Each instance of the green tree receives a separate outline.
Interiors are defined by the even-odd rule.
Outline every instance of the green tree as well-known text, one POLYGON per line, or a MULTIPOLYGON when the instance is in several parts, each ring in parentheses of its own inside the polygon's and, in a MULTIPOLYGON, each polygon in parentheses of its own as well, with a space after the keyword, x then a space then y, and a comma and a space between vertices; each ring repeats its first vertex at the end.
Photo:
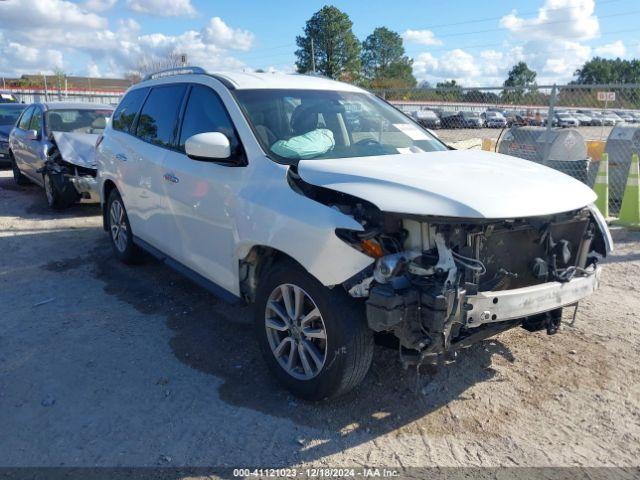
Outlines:
POLYGON ((333 6, 324 6, 307 21, 304 30, 304 35, 296 37, 296 43, 299 48, 295 53, 297 59, 296 64, 298 72, 305 73, 312 71, 312 38, 316 72, 335 79, 350 81, 355 81, 359 78, 361 65, 360 60, 360 44, 352 31, 352 23, 347 14, 333 6))
POLYGON ((595 57, 585 63, 582 68, 578 69, 574 74, 577 78, 573 83, 582 84, 598 84, 621 83, 640 83, 640 60, 624 60, 619 58, 613 59, 606 59, 599 57, 595 57))
POLYGON ((379 27, 363 41, 361 59, 364 77, 368 86, 372 88, 410 88, 415 87, 417 83, 412 71, 412 60, 405 55, 402 38, 399 34, 384 27, 379 27))
POLYGON ((439 98, 446 101, 461 101, 463 96, 462 87, 453 79, 449 81, 439 82, 436 85, 436 92, 439 98))
POLYGON ((522 103, 526 95, 530 94, 534 90, 536 89, 536 79, 537 73, 533 70, 530 69, 526 63, 521 61, 512 67, 508 74, 508 78, 504 81, 503 86, 507 87, 502 93, 502 101, 506 103, 522 103))
POLYGON ((536 86, 536 79, 537 73, 529 68, 527 64, 521 61, 512 67, 508 74, 508 76, 503 85, 506 87, 517 87, 523 91, 526 88, 536 86))

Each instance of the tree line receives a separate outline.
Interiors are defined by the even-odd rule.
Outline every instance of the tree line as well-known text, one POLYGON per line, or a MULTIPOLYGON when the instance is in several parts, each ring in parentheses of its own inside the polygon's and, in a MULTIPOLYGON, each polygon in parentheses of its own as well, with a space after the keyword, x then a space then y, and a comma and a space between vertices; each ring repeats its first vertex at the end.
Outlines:
MULTIPOLYGON (((379 90, 404 90, 416 88, 417 82, 412 72, 413 60, 406 55, 402 38, 399 34, 383 26, 377 28, 361 43, 352 31, 353 24, 348 15, 334 6, 324 6, 307 21, 301 35, 296 37, 296 66, 299 73, 315 72, 325 76, 379 90)), ((576 70, 572 84, 621 84, 640 83, 640 60, 610 59, 595 57, 576 70)), ((532 94, 537 86, 536 81, 537 73, 524 62, 518 62, 509 72, 503 84, 505 89, 500 96, 521 101, 523 96, 532 94)), ((459 96, 463 95, 461 86, 453 80, 436 83, 435 88, 441 92, 454 92, 460 89, 459 96)), ((430 84, 423 82, 420 87, 432 88, 430 84)))

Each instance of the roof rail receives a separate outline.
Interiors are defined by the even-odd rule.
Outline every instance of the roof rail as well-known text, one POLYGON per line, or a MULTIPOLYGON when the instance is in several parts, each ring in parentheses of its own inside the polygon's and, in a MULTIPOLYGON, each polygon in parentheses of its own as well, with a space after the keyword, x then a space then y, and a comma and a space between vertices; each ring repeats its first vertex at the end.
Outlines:
POLYGON ((194 66, 186 66, 184 67, 177 67, 163 70, 145 75, 142 81, 156 79, 175 75, 188 74, 205 74, 207 73, 203 68, 194 66))

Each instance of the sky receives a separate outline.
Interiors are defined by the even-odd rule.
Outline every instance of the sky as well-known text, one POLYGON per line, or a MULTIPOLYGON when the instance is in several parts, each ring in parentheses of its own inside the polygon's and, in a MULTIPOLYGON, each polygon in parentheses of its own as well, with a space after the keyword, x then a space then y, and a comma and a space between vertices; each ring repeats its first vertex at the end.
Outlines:
MULTIPOLYGON (((295 36, 301 34, 306 21, 327 2, 308 0, 76 0, 0 0, 0 76, 13 77, 26 73, 49 73, 59 69, 70 75, 121 77, 142 63, 173 53, 187 54, 189 64, 201 66, 210 71, 261 69, 288 72, 295 71, 295 36)), ((640 58, 640 2, 636 0, 468 0, 449 1, 413 0, 352 0, 330 2, 351 17, 354 34, 362 41, 378 26, 384 26, 402 35, 407 55, 413 59, 414 74, 418 80, 433 83, 453 79, 466 86, 501 86, 511 66, 523 60, 538 73, 538 85, 572 81, 575 70, 595 55, 607 58, 640 58)))

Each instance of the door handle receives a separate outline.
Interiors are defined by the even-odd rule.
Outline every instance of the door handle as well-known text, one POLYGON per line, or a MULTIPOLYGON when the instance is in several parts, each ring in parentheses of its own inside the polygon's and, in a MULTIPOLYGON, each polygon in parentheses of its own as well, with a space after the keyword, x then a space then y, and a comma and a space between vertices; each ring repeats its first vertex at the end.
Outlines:
POLYGON ((121 153, 119 153, 115 155, 115 157, 116 159, 122 161, 127 161, 128 159, 128 158, 125 154, 121 153))
POLYGON ((165 173, 163 177, 165 181, 172 183, 177 183, 179 182, 179 178, 174 175, 175 174, 169 173, 165 173))

